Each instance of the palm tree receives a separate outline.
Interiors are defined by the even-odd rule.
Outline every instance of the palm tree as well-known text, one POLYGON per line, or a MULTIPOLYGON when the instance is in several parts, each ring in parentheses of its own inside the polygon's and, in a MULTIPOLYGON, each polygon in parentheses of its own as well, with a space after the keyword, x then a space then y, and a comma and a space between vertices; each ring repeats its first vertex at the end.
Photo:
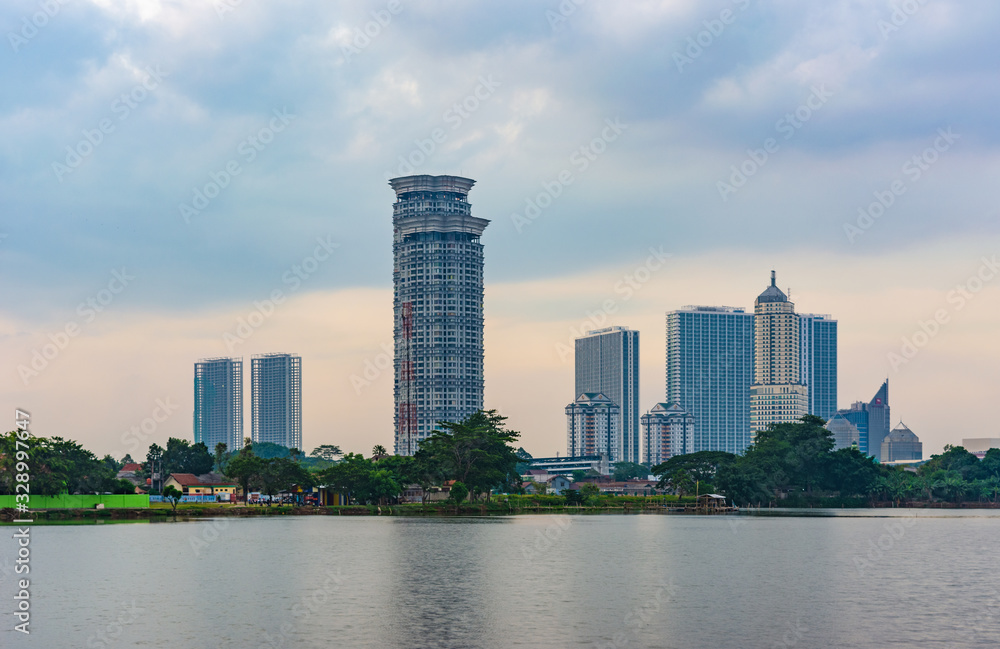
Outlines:
POLYGON ((377 458, 380 456, 388 455, 386 448, 380 444, 374 446, 372 450, 372 454, 373 458, 377 458))

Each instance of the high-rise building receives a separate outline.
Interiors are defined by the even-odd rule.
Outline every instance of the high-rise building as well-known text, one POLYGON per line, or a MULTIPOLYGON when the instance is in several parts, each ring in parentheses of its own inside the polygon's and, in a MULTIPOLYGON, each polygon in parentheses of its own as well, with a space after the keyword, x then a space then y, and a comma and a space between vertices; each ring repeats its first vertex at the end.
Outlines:
POLYGON ((838 322, 828 315, 799 314, 800 327, 800 337, 801 380, 808 388, 808 413, 828 420, 837 412, 837 360, 838 356, 837 335, 838 322))
POLYGON ((922 460, 922 444, 917 436, 901 421, 882 441, 880 452, 880 462, 909 462, 922 460))
POLYGON ((257 443, 268 442, 303 451, 302 440, 301 356, 283 353, 269 353, 252 356, 251 382, 252 442, 257 443))
POLYGON ((418 443, 436 430, 439 421, 458 421, 483 407, 483 247, 479 239, 490 221, 472 216, 467 196, 475 180, 454 176, 413 175, 389 180, 397 198, 393 206, 394 254, 394 397, 395 453, 410 456, 418 450, 418 443))
POLYGON ((644 454, 643 461, 651 468, 675 456, 693 452, 693 445, 695 418, 674 401, 670 403, 658 403, 647 413, 641 416, 641 425, 644 442, 644 454))
POLYGON ((880 459, 882 442, 889 433, 889 425, 890 411, 888 401, 888 380, 886 380, 869 403, 859 401, 853 402, 850 408, 838 410, 825 426, 834 433, 835 449, 850 447, 852 441, 851 432, 847 425, 852 426, 857 430, 858 448, 864 454, 880 459))
POLYGON ((619 426, 621 419, 619 406, 603 393, 583 393, 572 403, 566 406, 567 424, 567 455, 571 457, 588 456, 604 456, 610 464, 621 461, 622 445, 621 430, 619 426))
POLYGON ((799 318, 794 311, 794 305, 776 285, 775 271, 771 271, 771 285, 755 299, 753 344, 754 356, 753 383, 750 390, 751 429, 754 433, 764 430, 771 424, 790 423, 797 421, 809 412, 809 389, 802 381, 800 349, 801 329, 799 318))
POLYGON ((622 436, 621 461, 640 462, 639 409, 639 332, 617 326, 591 331, 575 341, 575 394, 592 393, 602 393, 619 406, 621 419, 619 426, 622 436))
POLYGON ((750 412, 749 397, 753 367, 753 316, 742 309, 730 307, 689 306, 666 314, 666 401, 677 403, 694 417, 693 451, 717 450, 741 454, 750 444, 750 412))
POLYGON ((230 451, 243 448, 243 403, 242 358, 208 358, 196 362, 194 368, 194 396, 193 435, 195 444, 202 441, 212 453, 217 443, 225 443, 230 451))

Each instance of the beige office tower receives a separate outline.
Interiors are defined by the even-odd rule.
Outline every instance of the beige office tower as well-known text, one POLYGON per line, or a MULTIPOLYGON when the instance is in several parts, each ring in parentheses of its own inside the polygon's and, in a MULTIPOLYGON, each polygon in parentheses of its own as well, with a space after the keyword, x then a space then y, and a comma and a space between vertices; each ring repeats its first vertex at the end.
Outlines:
POLYGON ((795 422, 809 412, 808 389, 801 376, 800 343, 801 328, 798 315, 794 313, 794 305, 776 285, 775 271, 771 271, 771 285, 755 300, 754 331, 754 364, 753 383, 750 390, 750 422, 753 436, 773 424, 795 422))

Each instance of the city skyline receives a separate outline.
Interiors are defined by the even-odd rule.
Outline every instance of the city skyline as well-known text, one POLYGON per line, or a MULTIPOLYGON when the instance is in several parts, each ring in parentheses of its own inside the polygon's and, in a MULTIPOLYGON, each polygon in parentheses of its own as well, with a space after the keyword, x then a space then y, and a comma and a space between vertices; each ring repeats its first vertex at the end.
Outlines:
MULTIPOLYGON (((996 62, 992 31, 1000 8, 984 1, 926 3, 897 30, 879 29, 893 9, 878 3, 752 3, 697 57, 683 53, 724 7, 684 1, 611 8, 586 2, 554 25, 537 5, 405 7, 362 49, 350 42, 383 6, 240 6, 220 17, 209 3, 69 2, 33 37, 8 49, 7 72, 17 90, 0 109, 4 142, 0 260, 8 293, 0 318, 0 355, 12 361, 0 391, 33 412, 38 426, 109 454, 133 451, 125 433, 152 416, 159 398, 172 410, 141 442, 191 435, 191 363, 202 357, 244 356, 295 346, 311 373, 303 387, 305 440, 362 451, 393 444, 392 252, 386 181, 406 175, 441 174, 477 178, 475 214, 493 222, 485 232, 484 406, 500 410, 540 455, 562 451, 573 339, 583 330, 618 324, 647 333, 640 354, 640 409, 662 401, 663 313, 690 304, 732 304, 746 309, 772 267, 791 282, 798 312, 835 314, 839 325, 839 408, 891 377, 894 407, 920 436, 927 456, 989 425, 988 396, 1000 352, 991 337, 1000 319, 999 219, 990 187, 1000 141, 992 110, 996 62)), ((0 18, 13 33, 38 7, 13 1, 0 8, 0 18)))

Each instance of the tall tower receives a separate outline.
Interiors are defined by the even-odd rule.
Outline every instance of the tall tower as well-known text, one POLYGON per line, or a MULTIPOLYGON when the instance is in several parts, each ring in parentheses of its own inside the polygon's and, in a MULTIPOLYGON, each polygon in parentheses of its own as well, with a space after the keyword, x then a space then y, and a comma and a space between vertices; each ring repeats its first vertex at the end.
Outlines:
POLYGON ((282 353, 257 354, 252 357, 251 377, 252 387, 252 439, 254 443, 267 442, 302 450, 301 367, 301 356, 282 353))
POLYGON ((220 442, 225 443, 229 451, 238 450, 243 447, 243 405, 242 358, 208 358, 196 362, 194 368, 194 394, 193 435, 195 443, 203 442, 212 453, 216 444, 220 442))
POLYGON ((603 393, 581 393, 574 402, 566 406, 565 411, 567 418, 567 456, 572 457, 600 455, 610 464, 622 461, 621 453, 622 443, 620 424, 621 418, 619 406, 603 393))
POLYGON ((828 315, 799 314, 801 328, 800 336, 801 380, 808 388, 808 412, 829 421, 837 411, 837 359, 838 355, 837 334, 838 322, 828 315))
POLYGON ((771 271, 771 284, 756 298, 754 318, 754 375, 750 393, 751 429, 754 433, 764 430, 771 424, 795 422, 808 413, 808 388, 802 381, 800 352, 801 326, 793 304, 777 286, 775 272, 771 271))
POLYGON ((618 453, 618 461, 639 463, 640 459, 639 412, 638 398, 639 394, 639 332, 623 327, 610 327, 589 332, 575 341, 575 394, 592 393, 602 393, 620 407, 621 422, 618 427, 622 437, 622 447, 618 453))
POLYGON ((418 443, 434 432, 439 421, 458 421, 483 407, 483 247, 479 238, 490 221, 472 216, 467 196, 475 181, 457 176, 414 175, 389 180, 397 199, 393 206, 394 296, 395 452, 400 455, 413 455, 418 449, 418 443))
POLYGON ((740 454, 750 445, 750 413, 749 398, 753 367, 752 344, 753 316, 740 308, 720 306, 688 306, 666 314, 666 398, 683 408, 694 417, 694 431, 690 452, 714 450, 740 454))

